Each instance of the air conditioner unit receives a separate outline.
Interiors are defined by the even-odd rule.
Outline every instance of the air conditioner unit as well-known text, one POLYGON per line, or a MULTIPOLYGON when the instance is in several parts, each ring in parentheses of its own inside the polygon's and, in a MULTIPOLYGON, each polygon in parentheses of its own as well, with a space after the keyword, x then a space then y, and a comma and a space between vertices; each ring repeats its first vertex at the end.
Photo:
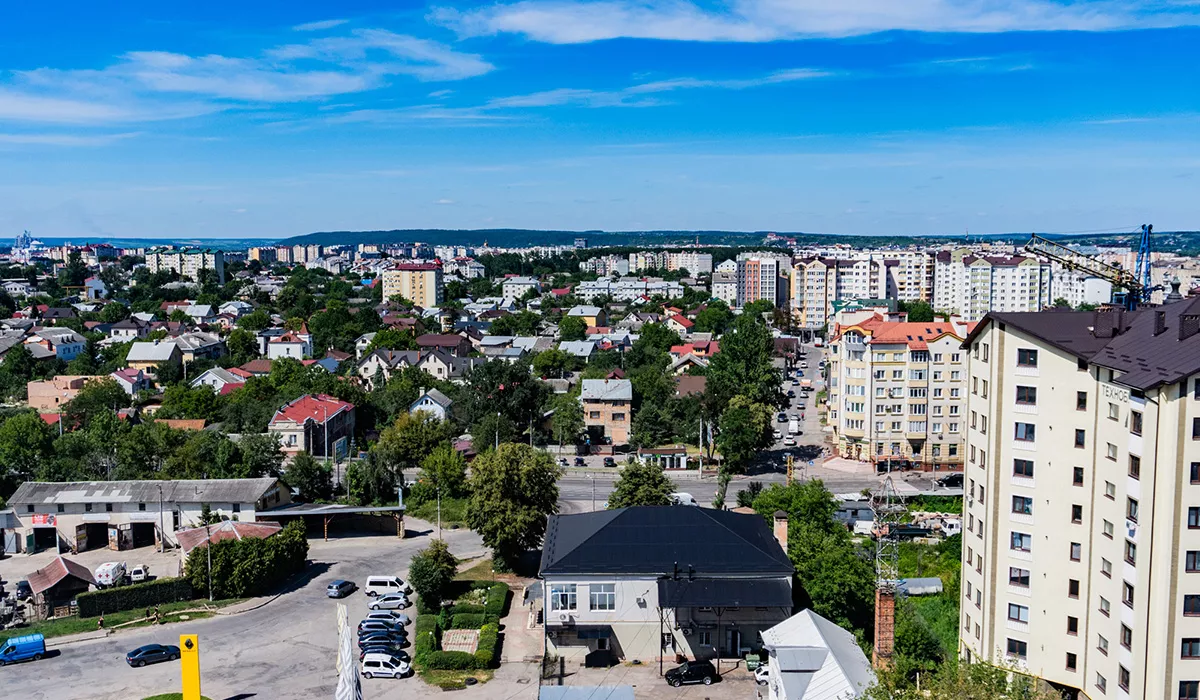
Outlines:
POLYGON ((559 617, 560 621, 565 622, 569 620, 571 616, 567 613, 563 612, 558 615, 560 616, 559 617))
POLYGON ((689 636, 693 634, 693 627, 685 626, 680 628, 681 633, 686 636, 689 636))

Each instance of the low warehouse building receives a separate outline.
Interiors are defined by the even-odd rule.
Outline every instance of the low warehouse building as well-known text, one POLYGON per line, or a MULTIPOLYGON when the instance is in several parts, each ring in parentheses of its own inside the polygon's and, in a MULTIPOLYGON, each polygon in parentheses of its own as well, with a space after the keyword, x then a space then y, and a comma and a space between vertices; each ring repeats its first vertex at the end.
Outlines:
POLYGON ((253 522, 259 512, 291 502, 291 492, 277 478, 266 477, 254 479, 220 479, 165 481, 148 480, 99 482, 25 482, 8 501, 20 522, 17 530, 20 551, 33 552, 56 547, 59 540, 73 552, 105 547, 121 550, 150 545, 163 541, 169 546, 178 546, 175 531, 202 525, 201 514, 206 508, 218 518, 253 522))

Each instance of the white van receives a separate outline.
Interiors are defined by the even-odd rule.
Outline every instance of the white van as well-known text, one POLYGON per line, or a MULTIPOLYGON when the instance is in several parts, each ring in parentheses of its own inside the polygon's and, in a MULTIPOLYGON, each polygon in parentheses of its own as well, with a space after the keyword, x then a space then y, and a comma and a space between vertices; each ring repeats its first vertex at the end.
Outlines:
POLYGON ((401 678, 409 675, 411 670, 408 663, 398 658, 382 653, 368 653, 363 658, 361 667, 363 675, 367 678, 382 677, 401 678))
POLYGON ((125 562, 107 562, 101 564, 95 571, 94 577, 98 585, 102 587, 107 587, 119 585, 124 581, 126 574, 126 566, 125 562))
POLYGON ((369 576, 363 589, 365 594, 372 597, 393 593, 411 593, 412 590, 410 585, 400 578, 396 576, 369 576))
POLYGON ((698 506, 698 503, 694 497, 688 493, 678 492, 671 494, 671 497, 673 505, 698 506))

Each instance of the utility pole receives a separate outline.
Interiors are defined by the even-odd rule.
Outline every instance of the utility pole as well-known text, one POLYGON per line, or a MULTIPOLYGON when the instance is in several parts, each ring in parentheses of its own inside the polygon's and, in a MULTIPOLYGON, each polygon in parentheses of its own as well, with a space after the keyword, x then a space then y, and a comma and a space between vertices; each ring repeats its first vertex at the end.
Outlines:
POLYGON ((165 551, 165 527, 163 523, 163 493, 161 484, 159 484, 158 489, 160 498, 159 509, 159 552, 161 553, 165 551))
POLYGON ((498 450, 499 440, 499 423, 501 414, 498 410, 496 414, 497 418, 497 422, 495 432, 495 449, 498 450))
POLYGON ((437 489, 437 515, 438 537, 440 539, 442 539, 441 515, 441 505, 440 484, 437 489))
POLYGON ((210 525, 206 521, 206 534, 207 542, 206 546, 207 566, 207 572, 209 601, 212 602, 214 598, 213 596, 212 581, 211 556, 211 549, 212 545, 210 525))
POLYGON ((591 489, 592 511, 594 512, 596 509, 595 482, 595 475, 589 475, 591 482, 591 489))

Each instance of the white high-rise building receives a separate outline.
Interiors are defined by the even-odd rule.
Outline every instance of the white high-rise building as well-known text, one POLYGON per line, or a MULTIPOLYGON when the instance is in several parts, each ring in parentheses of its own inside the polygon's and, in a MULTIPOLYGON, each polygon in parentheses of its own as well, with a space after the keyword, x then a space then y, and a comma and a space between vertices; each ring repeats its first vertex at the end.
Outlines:
POLYGON ((792 266, 791 289, 792 313, 798 325, 812 329, 821 328, 831 320, 835 302, 854 300, 881 299, 893 299, 907 301, 929 301, 932 294, 932 261, 929 253, 914 251, 883 252, 863 251, 852 252, 839 250, 838 257, 808 257, 795 259, 792 266))
POLYGON ((1039 311, 1051 304, 1051 264, 1032 257, 1022 256, 977 256, 964 248, 938 252, 934 268, 933 305, 935 310, 960 314, 968 321, 977 321, 990 311, 1011 312, 1039 311))
POLYGON ((1161 307, 1126 311, 1011 313, 989 313, 968 337, 970 385, 961 580, 960 653, 964 659, 1013 667, 1094 700, 1105 697, 1174 700, 1200 697, 1200 299, 1190 298, 1161 307))
POLYGON ((216 272, 219 284, 225 284, 224 252, 220 250, 196 249, 152 249, 146 253, 146 265, 152 272, 175 271, 181 276, 198 281, 200 270, 208 269, 216 272))
POLYGON ((737 259, 737 291, 736 306, 743 307, 752 302, 765 299, 780 307, 786 303, 788 296, 788 279, 791 269, 790 258, 764 253, 741 253, 737 259))

